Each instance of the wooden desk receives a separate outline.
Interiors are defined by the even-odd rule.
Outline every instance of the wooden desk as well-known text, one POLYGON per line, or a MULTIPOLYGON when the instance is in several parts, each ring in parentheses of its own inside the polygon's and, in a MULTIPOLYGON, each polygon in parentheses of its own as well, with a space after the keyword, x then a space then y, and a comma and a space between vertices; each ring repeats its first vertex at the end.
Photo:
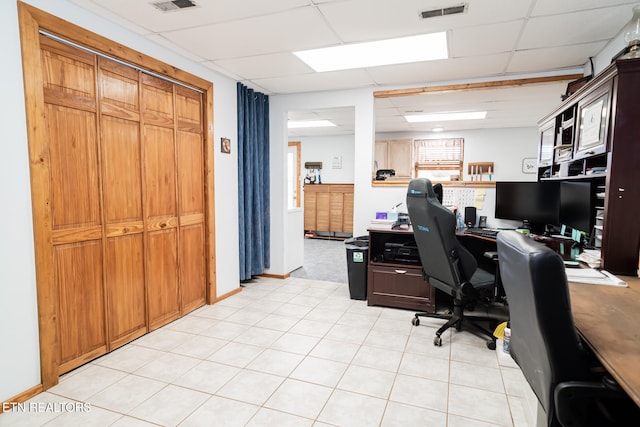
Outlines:
POLYGON ((624 288, 577 283, 571 282, 569 286, 573 318, 578 331, 603 365, 633 400, 640 406, 640 370, 638 366, 640 358, 640 278, 620 276, 629 284, 629 288, 624 288))

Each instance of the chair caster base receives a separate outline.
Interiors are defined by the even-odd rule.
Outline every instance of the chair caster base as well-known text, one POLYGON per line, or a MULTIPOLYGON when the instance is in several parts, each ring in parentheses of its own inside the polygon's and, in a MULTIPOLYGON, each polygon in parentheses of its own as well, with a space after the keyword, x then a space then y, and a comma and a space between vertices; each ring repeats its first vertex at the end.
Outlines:
POLYGON ((413 319, 412 317, 412 325, 415 326, 419 326, 420 322, 419 318, 418 317, 414 317, 413 319))
POLYGON ((434 336, 434 346, 438 346, 441 347, 442 345, 442 340, 440 336, 436 336, 435 338, 434 336))
POLYGON ((493 350, 497 349, 496 348, 496 342, 493 340, 488 340, 486 344, 488 349, 493 350))

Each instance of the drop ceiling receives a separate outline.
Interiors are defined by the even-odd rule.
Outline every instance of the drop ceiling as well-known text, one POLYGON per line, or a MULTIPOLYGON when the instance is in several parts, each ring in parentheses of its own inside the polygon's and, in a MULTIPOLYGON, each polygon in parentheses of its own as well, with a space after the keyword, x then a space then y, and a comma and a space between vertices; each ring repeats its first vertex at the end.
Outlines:
MULTIPOLYGON (((468 6, 465 13, 424 19, 419 15, 422 11, 460 5, 461 1, 433 0, 193 0, 194 7, 164 12, 154 7, 151 0, 70 0, 75 4, 258 91, 271 95, 337 90, 367 87, 377 89, 430 86, 450 82, 508 79, 514 76, 559 75, 581 72, 591 57, 600 52, 631 18, 632 8, 639 1, 603 0, 467 0, 468 6), (294 55, 293 51, 436 32, 447 31, 450 57, 444 60, 320 73, 315 72, 294 55)), ((426 125, 408 125, 401 116, 405 110, 431 112, 488 108, 488 119, 482 123, 449 123, 450 129, 497 127, 535 126, 538 119, 560 102, 560 95, 565 92, 567 80, 533 87, 506 88, 459 93, 437 94, 381 99, 376 100, 376 131, 382 132, 423 131, 426 125)), ((295 114, 327 117, 332 111, 306 111, 295 114)), ((343 109, 335 112, 336 116, 352 121, 353 114, 343 109)), ((337 127, 343 132, 349 132, 345 125, 337 127)))

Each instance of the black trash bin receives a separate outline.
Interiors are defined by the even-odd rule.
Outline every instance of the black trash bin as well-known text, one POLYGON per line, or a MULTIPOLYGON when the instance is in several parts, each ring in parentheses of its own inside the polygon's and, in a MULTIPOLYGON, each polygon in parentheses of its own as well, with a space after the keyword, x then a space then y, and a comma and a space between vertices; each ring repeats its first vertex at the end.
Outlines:
POLYGON ((351 299, 362 300, 367 300, 367 275, 368 253, 368 236, 367 235, 345 240, 346 249, 349 290, 351 299))

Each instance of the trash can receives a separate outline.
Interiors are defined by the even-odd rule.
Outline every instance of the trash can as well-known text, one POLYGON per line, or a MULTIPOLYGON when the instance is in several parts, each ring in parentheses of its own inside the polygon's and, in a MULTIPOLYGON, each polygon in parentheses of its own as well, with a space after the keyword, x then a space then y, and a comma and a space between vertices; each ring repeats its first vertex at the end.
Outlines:
POLYGON ((367 275, 368 253, 368 247, 369 243, 367 235, 348 239, 345 242, 346 247, 347 265, 349 291, 351 299, 362 300, 366 300, 367 296, 367 275))

